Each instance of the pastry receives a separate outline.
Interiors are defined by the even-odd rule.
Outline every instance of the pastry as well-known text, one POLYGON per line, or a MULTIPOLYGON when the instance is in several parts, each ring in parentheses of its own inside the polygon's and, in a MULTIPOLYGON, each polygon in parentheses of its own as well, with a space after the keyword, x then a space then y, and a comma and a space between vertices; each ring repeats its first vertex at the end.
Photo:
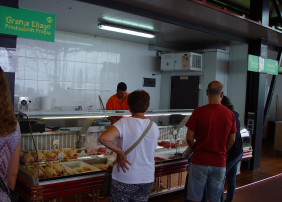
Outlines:
POLYGON ((64 176, 64 168, 58 163, 54 163, 53 166, 53 168, 56 172, 57 176, 64 176))
POLYGON ((41 152, 43 151, 36 151, 38 152, 34 151, 31 151, 31 156, 32 154, 33 158, 39 162, 44 161, 46 161, 46 159, 43 153, 41 152), (38 159, 37 157, 38 155, 38 159))
POLYGON ((36 166, 28 167, 27 166, 27 170, 35 176, 40 179, 45 178, 46 178, 46 176, 44 172, 44 169, 39 165, 34 165, 36 166))
POLYGON ((29 164, 33 164, 34 162, 34 158, 31 154, 30 152, 23 152, 23 154, 21 158, 21 160, 25 165, 29 164))
POLYGON ((75 159, 77 159, 78 155, 78 154, 75 148, 67 148, 69 149, 64 149, 64 152, 68 158, 75 159))
POLYGON ((43 151, 43 153, 47 161, 53 161, 57 160, 57 156, 56 153, 55 153, 51 151, 43 151))
POLYGON ((57 174, 55 170, 53 168, 49 167, 45 167, 44 170, 44 172, 47 178, 53 178, 57 176, 57 174))

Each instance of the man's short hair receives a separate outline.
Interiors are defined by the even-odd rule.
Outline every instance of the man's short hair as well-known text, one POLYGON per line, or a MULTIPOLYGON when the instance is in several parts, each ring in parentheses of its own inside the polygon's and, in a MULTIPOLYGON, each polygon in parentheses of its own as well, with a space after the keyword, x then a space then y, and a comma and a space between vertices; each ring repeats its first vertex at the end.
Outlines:
POLYGON ((217 81, 213 81, 209 83, 208 88, 207 90, 209 95, 218 96, 220 95, 223 90, 224 86, 221 82, 217 81))
POLYGON ((127 103, 129 107, 131 112, 134 113, 145 113, 148 108, 150 104, 150 97, 148 93, 146 91, 142 90, 137 90, 131 93, 130 93, 127 99, 127 103))
POLYGON ((127 86, 124 82, 120 82, 119 84, 118 82, 117 89, 117 90, 126 91, 127 90, 127 86))

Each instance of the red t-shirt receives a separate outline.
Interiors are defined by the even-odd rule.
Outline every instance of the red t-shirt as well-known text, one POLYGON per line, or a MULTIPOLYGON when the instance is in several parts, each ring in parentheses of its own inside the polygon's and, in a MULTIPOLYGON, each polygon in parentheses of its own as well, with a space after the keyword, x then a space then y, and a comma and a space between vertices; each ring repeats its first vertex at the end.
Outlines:
POLYGON ((186 126, 195 133, 195 139, 196 141, 191 161, 194 164, 213 166, 222 167, 226 167, 226 144, 227 138, 230 133, 236 133, 236 125, 235 118, 233 112, 224 106, 220 104, 208 104, 201 107, 196 108, 187 122, 186 126))

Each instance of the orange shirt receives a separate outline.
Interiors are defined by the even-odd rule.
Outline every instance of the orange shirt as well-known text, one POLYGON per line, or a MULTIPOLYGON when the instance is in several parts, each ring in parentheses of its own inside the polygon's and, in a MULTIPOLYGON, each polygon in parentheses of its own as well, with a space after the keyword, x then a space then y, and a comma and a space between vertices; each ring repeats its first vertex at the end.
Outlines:
POLYGON ((126 98, 121 102, 117 95, 118 94, 115 94, 109 98, 109 100, 107 102, 106 106, 106 110, 129 110, 129 106, 127 104, 127 100, 129 93, 127 93, 126 98))

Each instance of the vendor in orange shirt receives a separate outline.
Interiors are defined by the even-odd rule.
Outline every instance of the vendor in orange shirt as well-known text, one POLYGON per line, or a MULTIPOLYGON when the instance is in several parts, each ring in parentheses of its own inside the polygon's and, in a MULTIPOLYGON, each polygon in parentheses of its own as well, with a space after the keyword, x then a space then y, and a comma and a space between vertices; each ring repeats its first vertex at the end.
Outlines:
MULTIPOLYGON (((127 102, 127 98, 129 94, 128 92, 127 94, 127 85, 123 82, 119 82, 117 86, 117 93, 111 96, 108 100, 106 106, 106 110, 129 110, 129 108, 127 102)), ((113 123, 121 118, 122 117, 111 117, 115 119, 111 120, 112 125, 113 123)))

